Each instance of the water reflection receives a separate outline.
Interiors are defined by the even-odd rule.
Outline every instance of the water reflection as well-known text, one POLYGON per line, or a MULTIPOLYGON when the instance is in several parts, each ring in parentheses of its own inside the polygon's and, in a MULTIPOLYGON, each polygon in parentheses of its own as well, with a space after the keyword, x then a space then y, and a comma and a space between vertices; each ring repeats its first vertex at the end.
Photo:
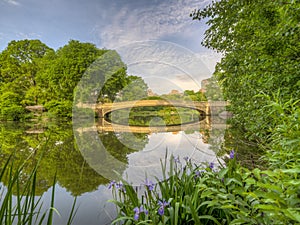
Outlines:
MULTIPOLYGON (((58 183, 74 196, 82 195, 82 193, 89 192, 96 190, 100 184, 105 184, 108 180, 95 172, 86 162, 77 148, 74 142, 74 137, 71 125, 66 123, 49 123, 46 127, 42 124, 26 124, 9 122, 11 123, 0 123, 1 160, 0 165, 2 167, 10 155, 14 153, 14 163, 20 165, 26 160, 27 162, 24 167, 23 176, 25 180, 43 154, 43 159, 39 162, 39 166, 37 180, 37 192, 40 196, 52 186, 54 174, 56 173, 58 183)), ((3 182, 6 186, 6 181, 4 178, 3 182)))
MULTIPOLYGON (((216 124, 211 123, 209 127, 197 126, 192 129, 186 129, 185 131, 141 133, 116 132, 100 130, 88 130, 83 132, 75 131, 70 123, 58 121, 43 123, 0 123, 0 138, 1 148, 0 153, 1 159, 0 166, 2 167, 9 156, 14 152, 15 164, 21 164, 27 160, 23 175, 25 180, 27 174, 31 171, 43 153, 44 156, 40 163, 37 179, 37 195, 43 195, 44 209, 50 204, 51 187, 55 173, 57 173, 57 181, 55 205, 62 217, 55 216, 56 224, 63 224, 67 219, 62 215, 68 215, 72 201, 72 196, 78 196, 79 211, 73 224, 108 224, 113 217, 114 208, 105 202, 112 197, 106 186, 109 180, 97 171, 114 171, 136 184, 142 183, 146 174, 150 177, 156 176, 160 178, 160 159, 164 158, 166 149, 168 149, 168 154, 172 154, 181 158, 188 156, 198 163, 205 161, 216 162, 216 154, 218 153, 220 144, 223 140, 225 125, 224 119, 216 124), (79 151, 78 144, 79 140, 85 147, 84 152, 79 151), (95 140, 100 140, 104 148, 100 149, 95 144, 95 140)), ((7 181, 3 180, 4 185, 7 185, 7 181)), ((80 129, 90 127, 87 125, 80 129)))

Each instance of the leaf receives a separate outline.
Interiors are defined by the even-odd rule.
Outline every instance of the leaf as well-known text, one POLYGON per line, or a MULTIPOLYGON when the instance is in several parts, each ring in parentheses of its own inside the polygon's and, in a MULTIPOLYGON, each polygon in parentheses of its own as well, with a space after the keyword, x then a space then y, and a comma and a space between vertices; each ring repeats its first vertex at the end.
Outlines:
POLYGON ((245 222, 245 220, 243 219, 236 219, 232 220, 229 224, 230 225, 235 225, 244 224, 245 222))
POLYGON ((255 205, 254 204, 253 208, 258 209, 260 209, 270 211, 280 211, 280 208, 277 207, 273 205, 259 204, 255 205))
POLYGON ((235 209, 239 210, 239 208, 237 206, 230 204, 226 205, 222 205, 221 208, 224 209, 235 209))
POLYGON ((282 172, 285 173, 300 174, 300 168, 295 168, 291 169, 283 169, 282 172))
POLYGON ((289 218, 298 222, 300 222, 300 217, 299 208, 298 211, 288 208, 289 209, 284 209, 282 210, 286 216, 290 217, 289 218))
POLYGON ((229 184, 234 183, 238 184, 239 186, 243 186, 242 182, 237 180, 238 179, 232 178, 228 178, 230 179, 225 179, 225 185, 228 186, 229 184))
POLYGON ((208 219, 213 221, 214 223, 214 224, 218 225, 222 225, 223 224, 219 223, 217 219, 212 216, 208 215, 202 215, 204 216, 199 216, 199 219, 208 219))
POLYGON ((198 225, 202 224, 200 221, 200 220, 194 207, 194 206, 191 201, 189 196, 186 196, 185 198, 187 201, 189 206, 190 212, 191 210, 192 217, 195 223, 196 224, 200 224, 198 225))
POLYGON ((214 192, 209 189, 204 191, 203 191, 201 195, 201 199, 202 198, 208 197, 215 194, 215 192, 214 192))
POLYGON ((254 175, 259 181, 261 178, 260 173, 261 171, 257 168, 256 168, 252 171, 254 175))

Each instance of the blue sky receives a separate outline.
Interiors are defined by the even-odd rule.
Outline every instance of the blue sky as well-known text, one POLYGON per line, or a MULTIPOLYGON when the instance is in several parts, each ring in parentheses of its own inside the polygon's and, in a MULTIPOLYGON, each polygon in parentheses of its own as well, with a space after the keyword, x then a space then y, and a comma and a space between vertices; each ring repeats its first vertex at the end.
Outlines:
POLYGON ((209 0, 118 0, 49 0, 45 1, 41 0, 0 0, 0 50, 3 50, 11 40, 28 39, 39 39, 50 47, 56 49, 68 43, 70 39, 79 40, 83 42, 91 42, 95 44, 99 47, 114 48, 127 43, 135 41, 156 40, 161 40, 174 42, 184 46, 194 51, 204 51, 200 44, 205 28, 205 24, 198 21, 192 21, 188 14, 194 9, 202 7, 210 2, 209 0))
POLYGON ((141 55, 135 55, 135 61, 129 60, 134 66, 127 66, 130 74, 141 76, 148 81, 148 86, 158 93, 168 92, 173 89, 182 90, 188 89, 199 90, 201 85, 201 80, 208 78, 213 71, 218 55, 201 46, 204 32, 207 27, 204 22, 193 21, 189 15, 195 9, 203 7, 211 2, 211 0, 46 0, 0 0, 0 51, 4 50, 10 41, 24 39, 38 39, 53 49, 57 49, 67 44, 70 39, 93 43, 100 48, 122 50, 124 54, 120 56, 127 62, 128 55, 137 53, 141 55), (189 66, 184 74, 182 69, 187 65, 183 60, 179 60, 183 55, 191 59, 191 55, 195 58, 188 62, 188 65, 194 65, 193 69, 189 66), (155 56, 161 59, 150 64, 146 61, 155 56), (144 52, 136 49, 144 46, 148 46, 144 52), (169 60, 162 63, 162 55, 169 60), (169 49, 165 52, 161 52, 161 49, 169 49), (145 55, 145 51, 153 56, 145 55), (138 57, 142 60, 137 64, 138 57), (166 85, 161 85, 162 81, 166 85))

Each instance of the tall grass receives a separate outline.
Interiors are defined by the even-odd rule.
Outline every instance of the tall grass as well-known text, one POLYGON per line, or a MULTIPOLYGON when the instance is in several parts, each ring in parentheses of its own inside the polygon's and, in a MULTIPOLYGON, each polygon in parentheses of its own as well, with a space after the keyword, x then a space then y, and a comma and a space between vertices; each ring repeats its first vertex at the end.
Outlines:
POLYGON ((124 182, 113 182, 109 185, 115 195, 113 201, 118 208, 118 215, 112 224, 168 224, 172 225, 189 224, 216 224, 220 225, 245 224, 300 224, 299 172, 284 169, 268 170, 261 170, 257 168, 252 170, 239 166, 234 158, 228 160, 227 167, 215 168, 213 164, 206 166, 200 166, 194 165, 189 159, 184 163, 180 163, 173 157, 162 164, 163 180, 156 180, 156 184, 148 180, 139 187, 134 187, 124 182), (166 171, 166 162, 168 161, 170 165, 170 169, 166 171))
MULTIPOLYGON (((10 225, 13 224, 24 225, 41 224, 45 224, 49 225, 53 224, 53 212, 57 210, 54 207, 56 178, 53 179, 52 191, 50 208, 46 211, 42 213, 42 204, 41 197, 36 197, 36 181, 38 166, 38 164, 36 165, 26 179, 24 184, 21 179, 23 169, 26 162, 20 166, 14 165, 13 156, 10 156, 1 170, 0 177, 0 224, 10 225), (7 183, 6 188, 3 184, 4 179, 7 183)), ((75 208, 76 198, 71 208, 69 219, 67 222, 68 225, 71 224, 76 212, 75 208)))

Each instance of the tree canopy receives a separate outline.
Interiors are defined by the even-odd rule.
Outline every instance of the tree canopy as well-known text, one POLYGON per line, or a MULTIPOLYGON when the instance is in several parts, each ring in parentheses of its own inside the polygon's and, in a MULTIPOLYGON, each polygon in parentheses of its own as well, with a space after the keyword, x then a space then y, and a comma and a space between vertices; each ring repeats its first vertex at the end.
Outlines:
POLYGON ((253 1, 235 0, 221 0, 212 3, 203 9, 195 10, 191 15, 193 19, 206 20, 209 27, 206 32, 203 45, 222 53, 223 57, 220 63, 218 63, 214 74, 222 86, 225 98, 231 101, 231 108, 234 112, 237 120, 248 132, 255 136, 265 136, 271 130, 274 125, 269 116, 272 112, 267 112, 266 106, 269 102, 270 97, 273 101, 285 102, 291 99, 300 99, 300 28, 299 24, 300 20, 300 5, 299 1, 289 1, 257 0, 253 1))
MULTIPOLYGON (((0 113, 0 120, 19 120, 27 116, 25 107, 33 105, 43 105, 50 114, 67 117, 71 117, 74 95, 74 90, 80 80, 86 72, 90 75, 97 77, 101 90, 97 92, 98 97, 97 101, 114 101, 123 88, 127 85, 133 82, 142 84, 143 94, 146 92, 147 87, 141 78, 127 75, 127 67, 121 60, 117 52, 110 50, 97 48, 94 44, 88 43, 84 43, 74 40, 70 40, 69 43, 55 51, 39 40, 21 40, 19 41, 11 41, 5 50, 0 53, 0 104, 1 108, 0 113), (113 65, 116 61, 120 62, 117 69, 113 65)), ((89 96, 93 90, 86 90, 89 96)))

